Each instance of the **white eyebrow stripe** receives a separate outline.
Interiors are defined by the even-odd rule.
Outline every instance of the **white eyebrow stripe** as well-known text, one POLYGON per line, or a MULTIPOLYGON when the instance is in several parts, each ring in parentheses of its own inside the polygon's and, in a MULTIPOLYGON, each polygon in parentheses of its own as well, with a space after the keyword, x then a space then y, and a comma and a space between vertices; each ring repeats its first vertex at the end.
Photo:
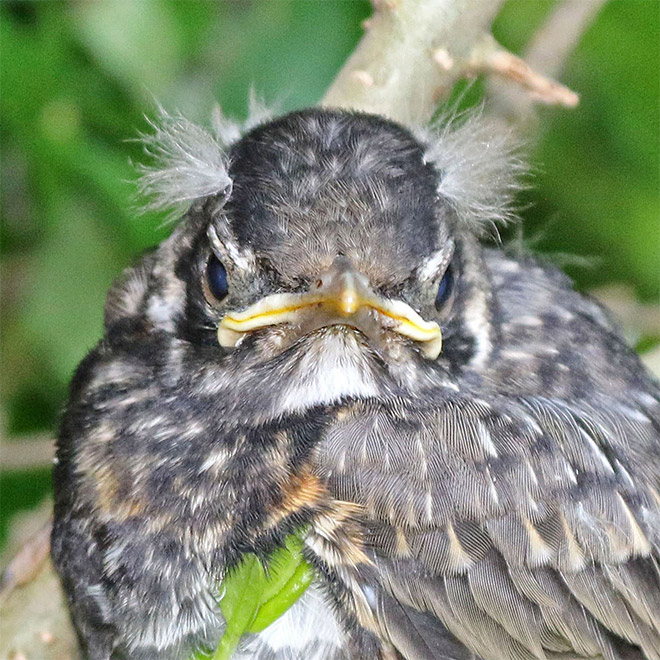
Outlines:
POLYGON ((239 250, 235 244, 227 240, 224 244, 230 257, 238 267, 246 270, 250 267, 250 263, 249 259, 244 256, 239 250))
POLYGON ((446 247, 428 257, 418 271, 419 277, 422 280, 427 280, 436 275, 441 265, 447 259, 448 255, 446 247))

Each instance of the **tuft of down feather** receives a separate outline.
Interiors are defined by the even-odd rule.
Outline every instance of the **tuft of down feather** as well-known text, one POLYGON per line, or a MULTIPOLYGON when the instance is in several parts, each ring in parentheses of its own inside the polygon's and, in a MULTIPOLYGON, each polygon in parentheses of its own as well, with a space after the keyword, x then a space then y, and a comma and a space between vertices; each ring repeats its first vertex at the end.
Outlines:
POLYGON ((525 187, 521 179, 528 169, 521 153, 521 144, 512 130, 496 120, 487 118, 479 111, 452 117, 441 118, 430 127, 416 132, 419 138, 427 146, 426 161, 434 164, 439 174, 438 194, 453 206, 460 221, 466 224, 468 229, 477 234, 481 234, 502 224, 516 219, 515 198, 518 192, 525 187))
MULTIPOLYGON (((457 116, 441 118, 430 127, 417 130, 416 135, 427 147, 425 160, 434 164, 439 174, 438 194, 453 206, 459 218, 472 232, 479 233, 516 218, 514 203, 517 192, 522 188, 521 177, 527 170, 520 154, 520 145, 511 130, 505 129, 494 120, 484 117, 480 111, 457 116)), ((157 210, 184 207, 198 199, 221 193, 230 194, 232 182, 228 174, 227 154, 229 147, 245 133, 271 117, 271 112, 251 93, 248 118, 243 124, 225 118, 218 106, 212 114, 212 131, 207 131, 178 114, 170 114, 160 106, 155 120, 148 120, 154 133, 140 135, 146 151, 152 158, 153 164, 140 166, 139 191, 148 197, 147 208, 157 210)))
POLYGON ((139 166, 140 176, 138 183, 139 191, 148 198, 147 208, 159 210, 188 204, 197 199, 229 190, 232 184, 227 171, 226 144, 217 137, 178 114, 171 114, 159 107, 157 119, 147 119, 154 132, 140 135, 146 152, 153 160, 152 164, 139 166))
POLYGON ((154 132, 140 134, 146 153, 152 158, 152 164, 139 166, 138 191, 149 200, 146 205, 147 209, 158 210, 185 207, 198 199, 221 193, 228 195, 231 190, 232 182, 228 174, 227 154, 229 147, 247 131, 270 118, 271 111, 251 92, 249 99, 248 119, 242 124, 226 118, 218 105, 213 111, 211 120, 212 130, 208 131, 193 123, 178 113, 171 114, 159 105, 154 119, 146 118, 154 132))

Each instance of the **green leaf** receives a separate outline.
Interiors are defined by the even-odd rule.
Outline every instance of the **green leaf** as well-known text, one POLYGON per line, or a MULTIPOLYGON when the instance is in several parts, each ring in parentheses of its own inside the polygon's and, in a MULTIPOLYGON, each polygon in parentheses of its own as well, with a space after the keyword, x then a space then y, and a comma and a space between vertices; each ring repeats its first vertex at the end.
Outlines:
MULTIPOLYGON (((226 628, 212 659, 217 660, 228 660, 236 649, 244 633, 256 633, 261 631, 280 617, 299 599, 310 584, 313 577, 313 570, 302 554, 303 545, 301 535, 289 535, 285 540, 285 545, 275 550, 268 559, 265 566, 255 554, 247 554, 238 566, 230 571, 222 581, 223 593, 220 600, 220 608, 226 622, 226 628)), ((196 660, 209 657, 198 653, 196 660)))
POLYGON ((267 580, 264 569, 258 557, 249 553, 238 567, 227 575, 223 581, 224 592, 220 604, 221 610, 226 621, 226 628, 214 656, 214 660, 225 660, 229 658, 237 646, 242 636, 250 627, 257 615, 267 580))
POLYGON ((313 576, 312 567, 303 560, 298 566, 291 577, 277 594, 272 598, 261 605, 254 620, 249 628, 248 632, 255 633, 260 632, 286 612, 301 596, 311 583, 313 576))
POLYGON ((268 566, 268 579, 262 597, 262 602, 265 603, 276 597, 291 579, 303 560, 302 554, 303 542, 299 535, 290 535, 286 537, 284 547, 277 548, 269 557, 268 566))

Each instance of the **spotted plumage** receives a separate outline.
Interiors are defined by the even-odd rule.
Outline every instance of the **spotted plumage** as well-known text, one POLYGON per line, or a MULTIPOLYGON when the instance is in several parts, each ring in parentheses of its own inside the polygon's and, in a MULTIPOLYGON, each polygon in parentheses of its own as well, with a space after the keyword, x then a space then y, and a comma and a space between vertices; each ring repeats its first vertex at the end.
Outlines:
POLYGON ((234 657, 276 660, 659 660, 660 656, 660 389, 625 343, 604 309, 573 290, 566 276, 532 258, 484 248, 478 238, 490 224, 509 218, 521 166, 510 140, 479 118, 414 133, 376 116, 312 109, 269 121, 255 121, 244 136, 218 117, 211 133, 164 113, 146 144, 158 162, 144 171, 142 185, 155 207, 182 207, 183 216, 168 239, 120 277, 107 297, 104 337, 76 371, 60 433, 55 478, 56 504, 52 549, 85 659, 185 660, 217 645, 225 626, 219 604, 224 576, 249 552, 266 559, 289 533, 305 531, 305 556, 316 572, 312 587, 275 624, 243 640, 234 657))

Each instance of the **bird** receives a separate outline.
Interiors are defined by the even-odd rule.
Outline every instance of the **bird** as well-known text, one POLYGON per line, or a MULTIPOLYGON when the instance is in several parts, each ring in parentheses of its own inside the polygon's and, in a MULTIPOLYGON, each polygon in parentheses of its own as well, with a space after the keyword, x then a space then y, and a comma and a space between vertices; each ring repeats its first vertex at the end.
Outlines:
POLYGON ((168 209, 177 219, 169 237, 120 275, 107 295, 103 338, 76 369, 61 424, 54 473, 55 509, 51 551, 85 660, 182 660, 212 656, 228 624, 221 610, 229 578, 249 555, 262 565, 296 537, 312 582, 291 606, 262 631, 242 636, 231 657, 240 660, 658 660, 660 656, 660 391, 604 306, 575 290, 569 278, 540 257, 483 238, 516 215, 516 194, 526 182, 526 167, 515 137, 480 112, 448 118, 430 127, 406 127, 381 116, 319 106, 279 116, 258 116, 241 127, 216 113, 208 130, 162 109, 143 138, 153 162, 142 167, 140 185, 152 207, 168 209))

